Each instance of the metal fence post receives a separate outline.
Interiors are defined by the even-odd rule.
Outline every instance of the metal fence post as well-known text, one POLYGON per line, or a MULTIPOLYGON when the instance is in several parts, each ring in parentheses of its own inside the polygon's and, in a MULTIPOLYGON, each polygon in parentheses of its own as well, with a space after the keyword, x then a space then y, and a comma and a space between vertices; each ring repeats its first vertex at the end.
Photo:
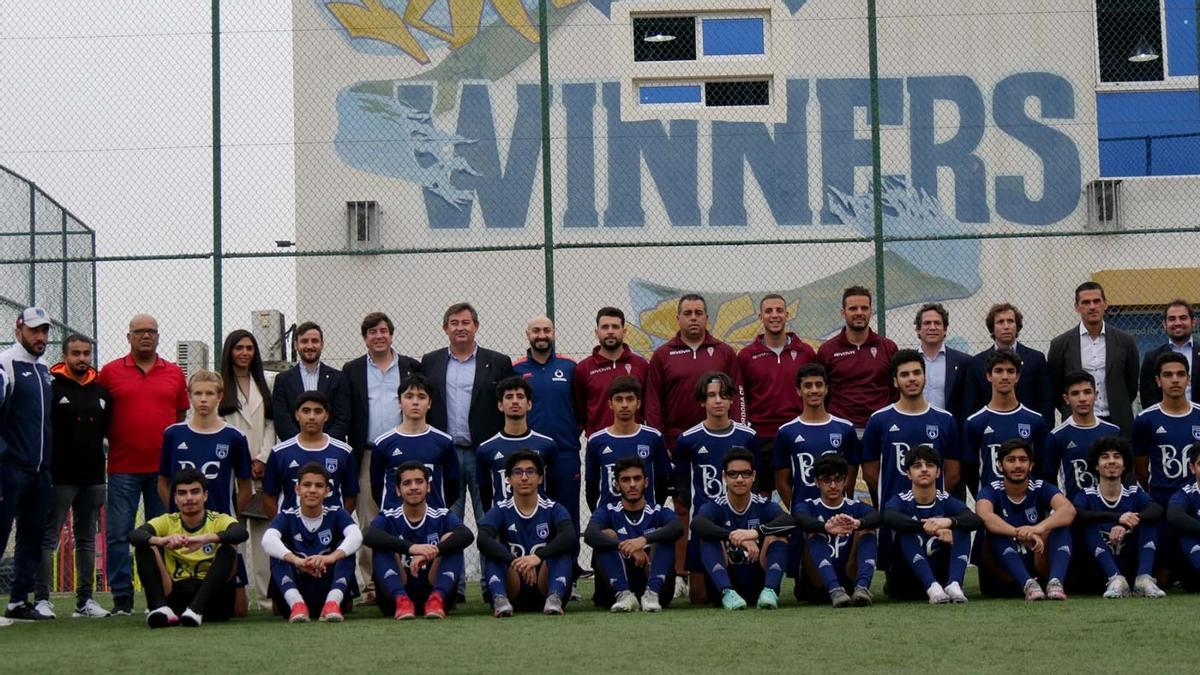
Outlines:
POLYGON ((213 322, 213 365, 220 363, 223 331, 222 324, 223 317, 222 300, 222 234, 221 129, 220 66, 220 0, 213 0, 211 13, 212 33, 211 41, 212 59, 212 115, 213 209, 213 242, 212 246, 214 315, 213 322))
POLYGON ((874 248, 877 318, 878 333, 886 336, 886 293, 883 232, 881 154, 877 22, 876 0, 867 0, 868 19, 870 99, 871 140, 872 144, 872 184, 874 231, 874 248))
POLYGON ((548 69, 548 43, 549 33, 546 0, 539 0, 538 9, 539 33, 539 52, 541 123, 541 141, 543 201, 544 259, 546 316, 553 320, 555 315, 553 213, 550 146, 550 121, 549 110, 551 98, 548 69))

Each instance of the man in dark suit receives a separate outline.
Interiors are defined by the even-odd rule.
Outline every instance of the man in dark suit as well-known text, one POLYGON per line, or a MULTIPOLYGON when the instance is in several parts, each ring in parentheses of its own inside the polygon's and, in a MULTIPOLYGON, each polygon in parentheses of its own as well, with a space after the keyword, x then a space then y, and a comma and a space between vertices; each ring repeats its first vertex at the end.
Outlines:
POLYGON ((475 448, 501 431, 505 419, 499 409, 496 386, 499 381, 514 374, 511 358, 498 352, 479 347, 474 339, 479 326, 477 311, 469 303, 456 303, 444 312, 443 327, 449 342, 448 348, 437 349, 424 355, 420 366, 436 391, 427 422, 451 436, 458 452, 462 476, 458 498, 450 509, 461 517, 465 510, 466 494, 470 494, 476 523, 482 518, 478 488, 475 479, 476 465, 475 448))
POLYGON ((994 338, 994 345, 972 357, 961 397, 961 411, 950 410, 963 419, 977 411, 991 400, 991 386, 986 377, 986 361, 991 354, 998 350, 1015 350, 1022 360, 1021 375, 1017 385, 1017 397, 1021 404, 1040 413, 1046 422, 1048 429, 1055 426, 1055 402, 1050 373, 1045 355, 1041 352, 1018 342, 1018 338, 1023 326, 1023 316, 1019 309, 1010 303, 1005 302, 993 305, 986 314, 985 323, 989 333, 994 338))
MULTIPOLYGON (((1095 411, 1096 416, 1117 425, 1121 430, 1123 437, 1130 438, 1133 419, 1132 402, 1138 393, 1139 379, 1138 353, 1136 343, 1132 336, 1114 327, 1106 325, 1105 318, 1107 303, 1102 285, 1089 281, 1077 286, 1075 294, 1075 308, 1081 319, 1079 324, 1054 338, 1051 342, 1047 357, 1055 390, 1062 390, 1066 372, 1073 370, 1085 370, 1096 379, 1097 396, 1095 411)), ((1064 400, 1059 406, 1065 416, 1071 413, 1064 400)))
POLYGON ((280 441, 290 439, 300 432, 294 413, 296 400, 304 392, 310 390, 319 391, 329 399, 332 407, 329 419, 325 426, 325 432, 334 438, 345 441, 350 417, 348 391, 344 385, 342 372, 321 362, 323 350, 323 332, 320 326, 313 322, 303 322, 296 327, 294 336, 299 362, 296 366, 278 374, 275 379, 272 391, 272 416, 276 435, 280 441))
POLYGON ((1140 398, 1143 410, 1162 401, 1162 392, 1155 379, 1156 361, 1161 354, 1173 351, 1183 354, 1188 361, 1191 383, 1187 391, 1188 399, 1194 402, 1200 400, 1200 375, 1195 366, 1200 363, 1200 351, 1192 338, 1196 324, 1193 306, 1183 299, 1174 299, 1163 311, 1163 326, 1168 338, 1167 342, 1145 354, 1141 367, 1140 398))
POLYGON ((951 412, 960 425, 967 414, 962 408, 961 398, 971 356, 966 353, 944 346, 949 322, 949 313, 941 303, 927 303, 918 308, 914 322, 926 371, 925 398, 931 405, 951 412))

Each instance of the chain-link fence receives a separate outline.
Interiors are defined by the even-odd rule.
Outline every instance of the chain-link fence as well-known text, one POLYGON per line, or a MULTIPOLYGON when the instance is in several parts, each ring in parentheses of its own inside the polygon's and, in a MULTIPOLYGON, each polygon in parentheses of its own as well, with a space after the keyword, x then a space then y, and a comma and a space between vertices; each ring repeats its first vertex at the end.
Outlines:
POLYGON ((164 356, 182 342, 202 344, 208 355, 188 349, 189 366, 216 363, 223 334, 252 324, 252 312, 275 310, 259 327, 273 344, 287 345, 284 328, 313 319, 326 329, 325 359, 336 366, 363 352, 358 323, 368 311, 385 310, 397 321, 396 348, 414 356, 445 345, 440 313, 453 302, 468 300, 481 310, 480 343, 518 357, 525 351, 524 322, 541 312, 555 316, 560 352, 580 359, 591 353, 596 308, 615 304, 629 316, 629 343, 644 355, 675 333, 673 301, 686 291, 707 295, 714 335, 740 347, 757 333, 757 301, 768 292, 784 294, 796 333, 816 344, 840 329, 839 291, 859 282, 876 292, 877 327, 902 345, 916 345, 912 316, 921 302, 942 301, 950 311, 949 346, 977 353, 991 343, 983 318, 990 304, 1010 300, 1025 313, 1021 341, 1038 349, 1077 322, 1071 291, 1085 279, 1105 283, 1113 323, 1135 334, 1143 351, 1163 342, 1160 308, 1173 297, 1200 298, 1197 270, 1200 104, 1195 0, 1016 0, 961 3, 948 0, 654 0, 441 0, 294 0, 290 3, 129 2, 105 11, 76 1, 1 9, 0 163, 27 178, 0 173, 3 303, 9 313, 31 301, 47 307, 62 327, 95 336, 100 362, 125 353, 125 323, 137 311, 158 315, 164 356))

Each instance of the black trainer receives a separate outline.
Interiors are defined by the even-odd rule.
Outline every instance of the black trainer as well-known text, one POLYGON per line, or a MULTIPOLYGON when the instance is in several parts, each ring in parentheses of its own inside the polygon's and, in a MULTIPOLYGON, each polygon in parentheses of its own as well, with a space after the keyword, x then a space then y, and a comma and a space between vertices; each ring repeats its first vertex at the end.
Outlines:
POLYGON ((6 609, 4 616, 15 621, 39 621, 52 620, 53 616, 47 616, 37 612, 33 604, 26 602, 15 607, 11 607, 6 609))

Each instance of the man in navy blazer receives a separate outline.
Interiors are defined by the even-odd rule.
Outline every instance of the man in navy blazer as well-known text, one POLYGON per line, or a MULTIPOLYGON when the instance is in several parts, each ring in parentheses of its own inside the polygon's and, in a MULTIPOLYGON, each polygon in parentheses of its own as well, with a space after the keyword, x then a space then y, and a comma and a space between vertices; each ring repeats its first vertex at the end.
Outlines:
POLYGON ((429 424, 451 435, 457 450, 462 474, 458 498, 450 509, 461 517, 465 509, 465 496, 470 493, 476 523, 482 516, 475 468, 476 462, 475 451, 478 445, 500 432, 504 424, 504 418, 499 408, 496 386, 499 381, 514 374, 511 357, 481 347, 474 341, 479 325, 478 312, 469 303, 456 303, 447 309, 443 317, 443 328, 448 338, 448 347, 435 350, 423 355, 421 369, 436 390, 427 420, 429 424))
POLYGON ((1189 400, 1195 402, 1200 401, 1200 376, 1196 367, 1200 362, 1200 351, 1193 338, 1196 322, 1192 305, 1183 299, 1174 299, 1163 311, 1163 326, 1168 339, 1165 343, 1145 354, 1140 370, 1140 399, 1143 410, 1162 401, 1162 393, 1155 379, 1157 358, 1162 354, 1173 351, 1183 354, 1188 361, 1191 375, 1191 385, 1187 392, 1189 400))
POLYGON ((918 309, 914 322, 925 364, 926 381, 925 388, 925 398, 931 405, 951 412, 960 425, 967 414, 962 409, 962 392, 971 357, 967 353, 944 346, 949 324, 949 312, 941 303, 926 303, 918 309))
POLYGON ((987 357, 999 349, 1014 349, 1022 360, 1020 378, 1017 384, 1017 397, 1021 404, 1040 413, 1049 428, 1055 427, 1055 407, 1051 376, 1046 357, 1042 352, 1017 342, 1023 323, 1023 316, 1019 309, 1010 303, 1005 302, 994 305, 989 309, 985 321, 989 333, 994 339, 994 345, 972 357, 967 381, 964 386, 962 415, 964 419, 986 405, 991 398, 991 387, 985 375, 987 357))
POLYGON ((325 395, 331 403, 330 417, 325 426, 325 432, 334 438, 345 441, 347 433, 350 414, 348 392, 343 382, 342 372, 321 362, 323 350, 323 332, 320 326, 314 322, 303 322, 296 327, 294 335, 296 352, 300 360, 296 366, 278 374, 275 378, 272 393, 272 416, 276 435, 281 442, 299 434, 299 428, 294 416, 295 404, 299 396, 307 390, 316 390, 325 395))

